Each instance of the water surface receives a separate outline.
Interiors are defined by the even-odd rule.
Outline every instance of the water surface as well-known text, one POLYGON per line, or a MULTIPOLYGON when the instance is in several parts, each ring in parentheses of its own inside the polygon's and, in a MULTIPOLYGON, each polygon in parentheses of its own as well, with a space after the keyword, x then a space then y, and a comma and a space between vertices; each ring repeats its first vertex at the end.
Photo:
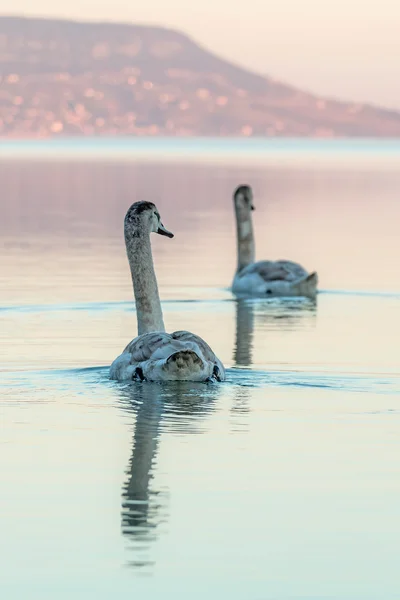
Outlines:
POLYGON ((256 163, 164 162, 117 161, 112 154, 107 160, 31 160, 9 157, 0 164, 1 197, 0 316, 0 381, 2 422, 0 464, 2 595, 6 598, 79 599, 132 596, 287 600, 291 598, 398 599, 400 577, 396 558, 400 527, 400 367, 399 199, 400 177, 398 168, 372 166, 360 156, 352 166, 334 156, 324 165, 314 163, 275 165, 268 155, 256 163), (156 202, 166 227, 175 233, 174 240, 153 236, 153 247, 167 330, 186 328, 204 336, 229 369, 223 385, 172 384, 120 384, 109 381, 107 367, 136 333, 133 296, 122 236, 122 219, 129 204, 139 198, 156 202), (321 289, 317 302, 264 300, 237 302, 228 291, 236 261, 231 193, 234 185, 247 182, 255 188, 257 252, 259 258, 292 258, 319 272, 321 289))

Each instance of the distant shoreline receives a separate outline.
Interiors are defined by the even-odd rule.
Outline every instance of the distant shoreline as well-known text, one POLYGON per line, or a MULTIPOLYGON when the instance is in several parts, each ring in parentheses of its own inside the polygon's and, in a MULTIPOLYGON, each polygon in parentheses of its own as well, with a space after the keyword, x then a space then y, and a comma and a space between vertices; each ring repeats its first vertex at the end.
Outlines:
POLYGON ((315 164, 334 167, 340 164, 341 168, 348 165, 353 167, 355 163, 366 164, 370 167, 386 165, 390 168, 400 164, 400 139, 375 139, 371 138, 357 139, 317 139, 289 138, 285 139, 241 138, 144 138, 114 137, 106 138, 74 137, 55 139, 12 139, 2 140, 0 144, 0 159, 37 161, 48 160, 83 160, 165 162, 191 162, 219 164, 237 163, 247 165, 265 163, 276 167, 283 166, 297 167, 311 166, 315 164))

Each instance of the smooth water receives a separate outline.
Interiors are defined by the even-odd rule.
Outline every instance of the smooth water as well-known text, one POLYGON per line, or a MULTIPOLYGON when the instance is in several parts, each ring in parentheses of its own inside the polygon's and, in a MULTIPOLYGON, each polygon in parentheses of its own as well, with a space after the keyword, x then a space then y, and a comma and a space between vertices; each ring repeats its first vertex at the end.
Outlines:
POLYGON ((0 455, 1 597, 6 599, 83 600, 131 597, 252 600, 282 600, 298 598, 399 599, 400 579, 397 556, 400 527, 400 277, 399 272, 400 166, 375 168, 361 155, 352 167, 332 156, 326 168, 310 160, 303 166, 272 166, 268 157, 254 165, 174 162, 92 161, 4 159, 0 166, 1 195, 0 332, 1 451, 0 455), (119 384, 109 381, 107 367, 136 333, 133 297, 122 232, 122 221, 128 205, 139 198, 156 202, 165 224, 176 236, 172 241, 155 235, 152 241, 167 330, 186 328, 204 336, 227 366, 227 381, 220 385, 119 384), (292 258, 319 273, 321 291, 316 304, 293 300, 235 301, 229 290, 236 259, 231 191, 235 185, 247 182, 253 185, 258 258, 292 258))

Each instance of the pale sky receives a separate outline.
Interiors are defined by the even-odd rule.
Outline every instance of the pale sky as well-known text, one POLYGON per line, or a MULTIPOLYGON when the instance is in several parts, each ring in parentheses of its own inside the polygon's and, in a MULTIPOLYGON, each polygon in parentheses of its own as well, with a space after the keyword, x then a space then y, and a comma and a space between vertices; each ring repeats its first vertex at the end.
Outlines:
POLYGON ((277 0, 273 2, 269 0, 144 0, 140 2, 129 2, 125 0, 70 0, 63 2, 56 0, 0 0, 0 14, 49 16, 87 20, 110 20, 162 25, 175 28, 190 35, 196 41, 219 55, 258 72, 266 74, 309 91, 344 99, 370 102, 400 109, 400 0, 277 0))

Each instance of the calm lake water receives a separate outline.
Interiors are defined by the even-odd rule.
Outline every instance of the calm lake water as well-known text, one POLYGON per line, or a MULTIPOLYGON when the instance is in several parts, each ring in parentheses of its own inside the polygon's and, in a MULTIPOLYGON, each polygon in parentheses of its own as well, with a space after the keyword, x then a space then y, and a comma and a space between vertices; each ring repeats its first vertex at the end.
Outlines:
POLYGON ((117 152, 118 144, 98 144, 102 154, 79 153, 80 144, 72 141, 65 156, 56 145, 52 156, 48 146, 15 144, 1 151, 0 370, 1 451, 0 455, 1 595, 4 599, 83 600, 131 597, 250 600, 329 599, 386 600, 400 598, 400 574, 397 555, 400 532, 400 168, 400 148, 370 144, 368 153, 342 143, 319 160, 318 148, 300 144, 257 152, 254 163, 244 145, 214 161, 202 142, 197 160, 193 144, 189 161, 175 150, 173 161, 164 142, 165 161, 149 153, 143 162, 137 152, 117 152), (152 241, 167 330, 187 329, 204 336, 227 366, 227 381, 220 385, 119 384, 108 380, 108 366, 137 332, 133 295, 123 239, 123 217, 130 204, 140 198, 156 202, 166 227, 176 233, 173 240, 154 235, 152 241), (254 215, 258 258, 290 258, 319 273, 321 291, 315 305, 306 301, 235 301, 229 290, 235 266, 235 233, 231 193, 239 182, 253 185, 256 208, 254 215))

